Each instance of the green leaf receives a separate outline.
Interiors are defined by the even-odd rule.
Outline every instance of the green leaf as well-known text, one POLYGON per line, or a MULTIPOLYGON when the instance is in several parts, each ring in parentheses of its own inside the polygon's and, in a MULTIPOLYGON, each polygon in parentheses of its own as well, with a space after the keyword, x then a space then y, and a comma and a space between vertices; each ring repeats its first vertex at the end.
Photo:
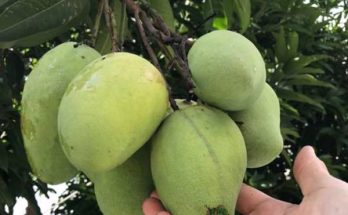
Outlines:
POLYGON ((287 81, 286 82, 287 84, 298 85, 311 86, 315 86, 331 88, 336 88, 332 84, 322 81, 319 80, 312 75, 308 74, 300 74, 302 75, 297 75, 293 76, 287 81))
POLYGON ((290 128, 281 128, 281 133, 283 137, 288 136, 293 136, 291 137, 299 138, 300 136, 298 132, 299 131, 294 130, 296 129, 290 128))
POLYGON ((228 27, 229 29, 232 25, 234 21, 234 7, 233 0, 223 0, 223 5, 228 22, 228 27))
POLYGON ((23 62, 21 58, 18 54, 13 52, 9 52, 6 57, 6 64, 5 69, 7 80, 8 85, 19 95, 16 96, 19 96, 20 86, 21 83, 24 78, 25 67, 23 62))
POLYGON ((284 101, 280 100, 280 104, 281 108, 291 113, 296 116, 300 116, 300 115, 297 109, 292 106, 284 101))
POLYGON ((214 0, 216 1, 211 0, 207 0, 203 5, 203 17, 206 18, 210 17, 214 14, 214 18, 210 19, 205 23, 205 27, 206 31, 211 31, 214 26, 214 21, 215 23, 215 29, 224 28, 222 29, 227 29, 227 27, 225 28, 222 27, 226 25, 228 25, 224 23, 228 21, 223 20, 228 18, 226 17, 224 7, 222 0, 214 0))
POLYGON ((318 108, 322 111, 326 111, 325 110, 321 103, 301 93, 289 90, 283 89, 278 89, 277 91, 277 95, 283 99, 291 101, 294 101, 302 103, 307 104, 314 106, 318 108))
POLYGON ((245 32, 248 27, 250 23, 251 11, 251 5, 250 0, 230 0, 233 1, 234 6, 234 10, 238 17, 240 21, 240 28, 241 28, 240 32, 243 33, 245 32))
POLYGON ((7 7, 17 1, 18 0, 0 0, 0 14, 5 8, 6 10, 6 6, 7 7))
POLYGON ((297 32, 289 32, 288 37, 288 58, 295 58, 293 57, 297 56, 298 50, 299 41, 299 37, 297 32))
POLYGON ((274 32, 273 35, 276 41, 274 47, 275 52, 275 56, 276 56, 279 62, 283 62, 284 63, 288 60, 287 51, 287 47, 285 35, 284 29, 285 28, 281 27, 279 32, 278 33, 274 32))
POLYGON ((7 86, 6 79, 0 76, 0 105, 10 105, 12 102, 12 92, 8 85, 7 86))
POLYGON ((304 67, 306 68, 302 68, 296 71, 297 74, 323 74, 326 72, 322 69, 320 68, 304 67))
POLYGON ((297 57, 292 59, 285 65, 284 70, 289 73, 296 73, 296 71, 301 69, 309 65, 314 62, 321 60, 330 58, 330 56, 326 55, 311 55, 307 56, 303 56, 297 57))
POLYGON ((77 0, 73 1, 67 0, 48 0, 44 1, 36 0, 18 0, 5 9, 0 15, 0 48, 7 48, 15 46, 32 46, 37 45, 54 37, 66 31, 79 22, 88 14, 90 2, 85 0, 77 0))
POLYGON ((214 18, 213 24, 213 28, 219 30, 224 30, 228 29, 228 21, 226 17, 216 17, 218 18, 214 18))
POLYGON ((0 143, 0 169, 4 170, 6 173, 8 170, 8 156, 7 152, 8 153, 6 148, 6 144, 4 144, 0 143))
POLYGON ((8 204, 8 206, 12 207, 15 203, 15 198, 8 188, 7 184, 6 184, 1 175, 0 176, 0 202, 3 203, 8 204))

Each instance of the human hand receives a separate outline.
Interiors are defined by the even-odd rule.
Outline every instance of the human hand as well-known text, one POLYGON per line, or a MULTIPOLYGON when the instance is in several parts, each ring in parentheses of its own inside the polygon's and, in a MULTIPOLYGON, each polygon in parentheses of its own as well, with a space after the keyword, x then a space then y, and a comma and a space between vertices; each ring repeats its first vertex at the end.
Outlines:
MULTIPOLYGON (((291 215, 343 215, 347 214, 348 208, 348 184, 330 175, 324 163, 317 158, 312 147, 306 146, 300 151, 295 160, 294 167, 294 176, 300 187, 303 195, 304 196, 302 201, 299 205, 286 202, 275 199, 254 188, 243 184, 239 195, 236 207, 238 211, 244 215, 278 215, 282 214, 291 215)), ((145 215, 170 215, 167 211, 166 213, 156 193, 152 193, 150 197, 143 202, 143 211, 145 215)))

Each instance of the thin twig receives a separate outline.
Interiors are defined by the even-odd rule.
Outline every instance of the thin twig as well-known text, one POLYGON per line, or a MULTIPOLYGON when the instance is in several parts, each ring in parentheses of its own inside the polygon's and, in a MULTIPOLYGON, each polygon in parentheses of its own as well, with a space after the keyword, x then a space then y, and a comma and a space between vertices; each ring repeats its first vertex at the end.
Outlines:
POLYGON ((112 46, 115 52, 116 51, 120 51, 120 49, 118 43, 118 35, 119 37, 117 30, 117 24, 114 11, 109 7, 109 12, 110 12, 109 14, 111 22, 112 30, 112 46))
MULTIPOLYGON (((187 37, 179 35, 175 32, 171 31, 165 23, 161 16, 157 14, 158 13, 150 8, 145 3, 146 10, 150 13, 154 20, 153 24, 147 20, 146 25, 152 34, 158 35, 159 39, 166 44, 172 45, 173 48, 176 55, 181 57, 175 57, 176 61, 178 61, 175 65, 180 65, 177 69, 186 82, 189 93, 193 92, 194 85, 192 79, 188 66, 186 55, 186 51, 187 37), (153 27, 154 25, 157 29, 153 27)), ((165 53, 164 49, 163 51, 164 46, 160 46, 162 51, 165 53)), ((143 17, 146 18, 148 17, 143 17)))
POLYGON ((172 92, 170 88, 169 90, 169 101, 171 106, 174 111, 179 110, 179 108, 172 96, 171 93, 172 92))
POLYGON ((108 0, 104 0, 104 13, 106 24, 109 30, 111 36, 112 46, 112 51, 115 52, 119 51, 119 49, 117 45, 117 37, 116 32, 113 26, 112 12, 111 8, 110 8, 108 0))
MULTIPOLYGON (((176 68, 179 73, 186 82, 189 93, 192 93, 192 89, 194 86, 187 64, 186 53, 187 38, 180 35, 175 32, 171 31, 166 25, 161 17, 145 3, 143 5, 148 13, 150 14, 151 18, 141 9, 139 5, 132 0, 123 0, 123 1, 130 13, 134 16, 142 42, 150 57, 153 64, 161 71, 160 65, 157 58, 155 53, 150 44, 149 39, 147 36, 147 33, 155 38, 156 42, 160 48, 163 53, 170 61, 176 68), (167 46, 171 46, 174 53, 171 52, 167 46)), ((178 108, 171 94, 171 89, 167 85, 170 96, 170 102, 173 109, 177 110, 178 108)))
POLYGON ((136 10, 134 14, 134 18, 135 16, 137 26, 142 40, 145 47, 150 57, 152 62, 156 67, 160 72, 161 70, 161 68, 155 53, 154 51, 147 40, 146 34, 139 15, 140 11, 138 10, 136 10))
POLYGON ((95 47, 98 34, 100 25, 101 18, 104 6, 104 2, 103 0, 99 0, 98 9, 95 21, 93 30, 92 35, 92 46, 95 47))

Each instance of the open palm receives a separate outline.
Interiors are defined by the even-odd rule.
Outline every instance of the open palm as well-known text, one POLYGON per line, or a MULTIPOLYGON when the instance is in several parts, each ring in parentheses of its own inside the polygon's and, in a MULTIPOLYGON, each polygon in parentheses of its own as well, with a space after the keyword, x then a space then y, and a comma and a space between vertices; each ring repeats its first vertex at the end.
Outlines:
MULTIPOLYGON (((305 146, 300 152, 296 158, 294 166, 294 176, 300 187, 303 195, 304 196, 302 201, 299 205, 286 202, 275 199, 254 188, 247 185, 243 185, 240 192, 237 203, 237 210, 244 215, 332 215, 346 215, 348 210, 348 184, 331 176, 323 162, 317 158, 312 147, 305 146)), ((169 213, 164 210, 156 193, 154 193, 143 203, 143 210, 145 215, 169 215, 169 213)))

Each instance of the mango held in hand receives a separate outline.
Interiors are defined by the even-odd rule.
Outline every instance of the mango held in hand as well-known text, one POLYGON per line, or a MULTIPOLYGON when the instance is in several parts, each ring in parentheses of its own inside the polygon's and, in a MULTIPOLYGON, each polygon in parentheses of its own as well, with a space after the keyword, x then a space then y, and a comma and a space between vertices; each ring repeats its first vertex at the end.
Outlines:
POLYGON ((199 215, 208 214, 208 211, 224 211, 229 214, 234 214, 235 205, 242 182, 246 168, 246 151, 244 141, 241 133, 237 125, 230 119, 228 115, 219 110, 201 105, 197 105, 177 111, 167 118, 153 138, 152 142, 151 165, 152 173, 156 189, 164 205, 171 214, 178 215, 199 215))
POLYGON ((90 176, 94 173, 108 171, 120 165, 126 160, 148 140, 161 122, 166 113, 168 106, 168 94, 165 81, 159 71, 149 62, 139 56, 128 53, 113 53, 102 57, 90 64, 72 81, 63 97, 59 110, 58 123, 60 138, 65 153, 72 164, 90 176))
POLYGON ((247 109, 239 112, 231 113, 230 115, 233 120, 237 122, 243 135, 247 150, 247 164, 248 168, 255 168, 263 166, 271 162, 279 155, 283 148, 283 141, 280 129, 280 114, 279 101, 276 94, 270 86, 266 84, 261 94, 261 95, 253 105, 247 109))
POLYGON ((204 35, 197 40, 189 51, 188 58, 189 67, 191 71, 193 79, 196 85, 195 92, 200 99, 212 105, 225 110, 234 111, 245 109, 253 103, 259 96, 264 86, 266 76, 265 65, 261 55, 253 43, 240 34, 231 31, 223 30, 217 30, 204 35))
POLYGON ((150 167, 150 145, 146 144, 130 158, 120 166, 108 172, 102 173, 97 176, 94 185, 96 198, 99 206, 104 215, 143 215, 142 208, 142 203, 150 194, 154 190, 150 167))
POLYGON ((26 152, 29 162, 33 172, 38 178, 47 183, 54 184, 62 183, 75 175, 77 171, 69 162, 63 152, 59 143, 57 128, 57 122, 58 108, 62 97, 68 85, 73 78, 89 63, 101 55, 90 47, 83 45, 78 45, 72 42, 66 42, 54 48, 45 54, 34 67, 27 80, 24 87, 22 101, 21 124, 26 152))

